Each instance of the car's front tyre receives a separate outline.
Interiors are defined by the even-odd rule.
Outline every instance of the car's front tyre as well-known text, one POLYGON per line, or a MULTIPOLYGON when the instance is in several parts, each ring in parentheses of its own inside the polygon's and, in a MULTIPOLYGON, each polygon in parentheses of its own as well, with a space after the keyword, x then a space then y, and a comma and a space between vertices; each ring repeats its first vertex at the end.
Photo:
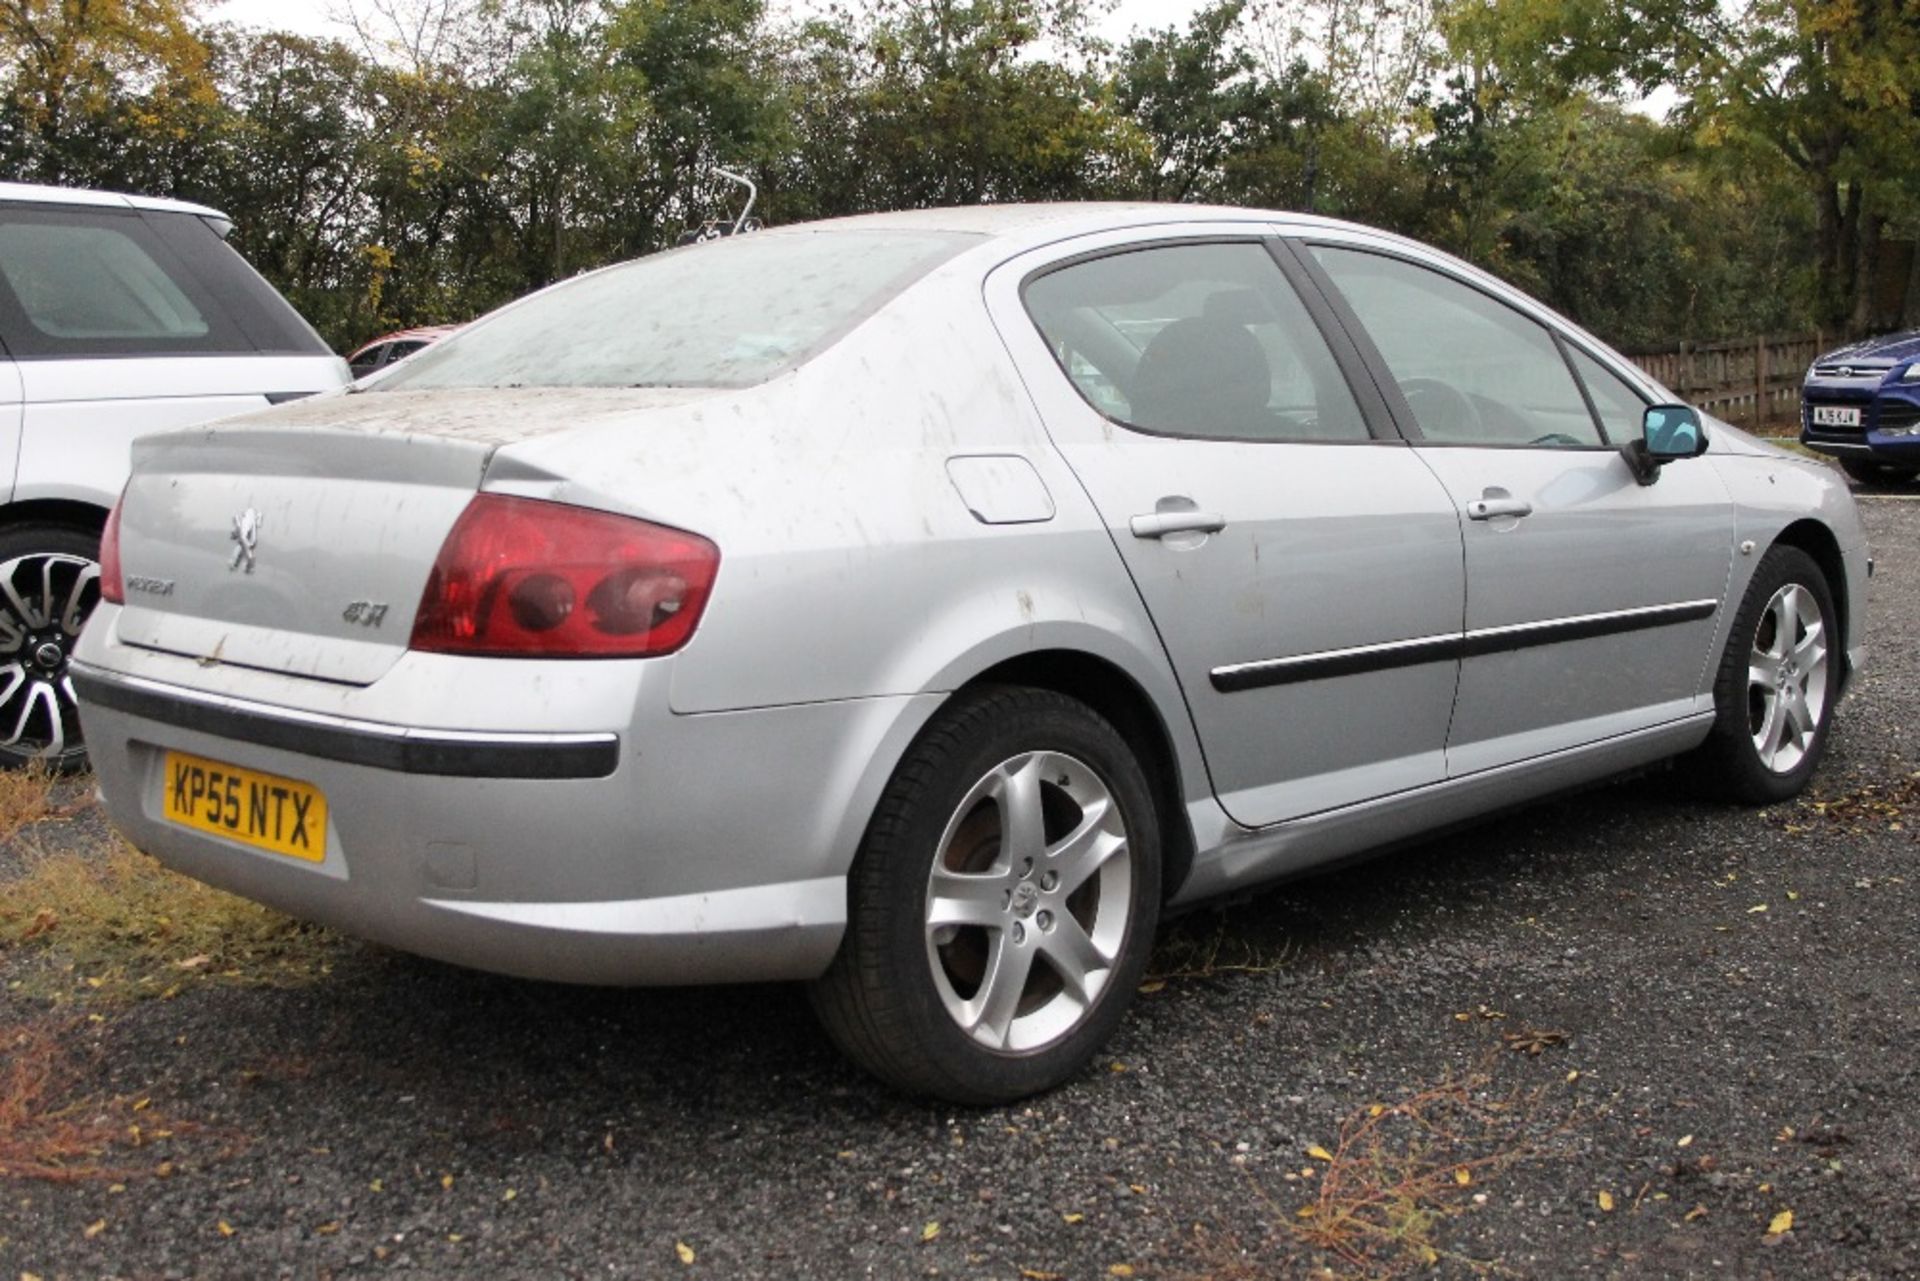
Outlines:
POLYGON ((1844 655, 1828 578, 1810 555, 1796 547, 1776 544, 1761 560, 1739 609, 1715 681, 1716 718, 1712 733, 1698 754, 1712 785, 1735 801, 1758 805, 1787 800, 1802 790, 1824 752, 1839 691, 1844 655))
POLYGON ((923 731, 895 770, 850 871, 848 932, 830 969, 811 989, 815 1008, 832 1039, 857 1062, 901 1090, 972 1105, 1011 1101, 1056 1085, 1080 1069, 1117 1027, 1145 967, 1154 937, 1161 894, 1159 835, 1151 791, 1132 752, 1114 729, 1088 707, 1048 690, 984 686, 958 695, 923 731))
POLYGON ((99 534, 75 526, 36 522, 0 528, 0 766, 18 766, 37 761, 55 770, 75 769, 86 763, 86 750, 66 666, 81 629, 99 600, 99 534))

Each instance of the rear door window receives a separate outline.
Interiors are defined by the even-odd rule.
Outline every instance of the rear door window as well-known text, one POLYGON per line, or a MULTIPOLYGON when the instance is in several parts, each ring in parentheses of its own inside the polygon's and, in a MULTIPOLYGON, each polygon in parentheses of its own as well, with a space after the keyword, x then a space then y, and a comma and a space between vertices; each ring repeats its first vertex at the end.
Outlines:
POLYGON ((197 216, 87 207, 0 205, 0 332, 17 358, 279 353, 324 354, 327 348, 297 314, 197 216))
POLYGON ((1068 265, 1032 279, 1024 289, 1025 304, 1065 374, 1086 401, 1103 415, 1130 426, 1159 434, 1254 441, 1364 441, 1371 438, 1362 413, 1310 314, 1263 246, 1256 243, 1195 243, 1128 250, 1068 265))

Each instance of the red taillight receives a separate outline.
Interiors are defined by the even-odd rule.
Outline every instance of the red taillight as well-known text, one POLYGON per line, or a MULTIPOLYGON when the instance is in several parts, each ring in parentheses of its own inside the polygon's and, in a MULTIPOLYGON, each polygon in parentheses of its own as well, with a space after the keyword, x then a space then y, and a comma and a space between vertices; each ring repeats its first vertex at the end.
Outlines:
POLYGON ((694 632, 720 564, 717 546, 697 535, 635 519, 541 500, 482 494, 472 500, 451 530, 428 579, 409 644, 416 650, 492 656, 631 657, 662 655, 678 649, 694 632))
POLYGON ((100 549, 100 594, 103 601, 115 604, 125 604, 125 591, 120 552, 121 513, 125 502, 125 490, 110 511, 102 533, 100 549))

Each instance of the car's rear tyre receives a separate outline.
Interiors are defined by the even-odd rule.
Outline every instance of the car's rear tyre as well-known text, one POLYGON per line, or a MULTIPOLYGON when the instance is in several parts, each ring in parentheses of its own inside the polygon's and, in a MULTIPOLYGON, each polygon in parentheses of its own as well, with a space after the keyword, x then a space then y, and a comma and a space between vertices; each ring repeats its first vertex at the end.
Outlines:
POLYGON ((1133 754, 1116 731, 1086 706, 1049 690, 984 686, 958 695, 920 734, 890 780, 849 873, 849 929, 831 968, 810 988, 813 1005, 830 1036, 855 1061, 902 1091, 971 1105, 1011 1101, 1057 1085, 1083 1067, 1122 1019, 1151 951, 1161 895, 1159 834, 1151 791, 1133 754))
POLYGON ((1910 481, 1920 474, 1920 468, 1888 464, 1869 458, 1844 457, 1839 460, 1841 467, 1849 477, 1862 484, 1896 484, 1910 481))
POLYGON ((1698 757, 1712 787, 1727 797, 1746 804, 1769 804, 1790 798, 1802 790, 1824 752, 1839 691, 1844 657, 1832 594, 1825 574, 1811 557, 1796 547, 1776 545, 1763 556, 1739 608, 1715 681, 1716 722, 1698 757))
POLYGON ((35 522, 0 529, 0 766, 15 767, 36 761, 57 770, 77 769, 85 763, 86 751, 67 668, 73 645, 99 599, 99 533, 67 525, 35 522))

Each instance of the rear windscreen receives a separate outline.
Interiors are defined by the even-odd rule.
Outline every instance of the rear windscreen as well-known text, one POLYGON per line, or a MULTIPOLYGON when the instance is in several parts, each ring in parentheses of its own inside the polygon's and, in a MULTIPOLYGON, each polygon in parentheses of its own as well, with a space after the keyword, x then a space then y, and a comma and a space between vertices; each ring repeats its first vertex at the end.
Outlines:
POLYGON ((764 232, 681 248, 583 276, 509 306, 425 351, 368 388, 373 391, 466 387, 528 387, 749 386, 800 363, 824 348, 925 273, 979 239, 965 234, 916 231, 844 230, 764 232))
POLYGON ((318 336, 202 219, 194 215, 68 206, 0 206, 0 335, 14 358, 199 354, 329 354, 318 336))

